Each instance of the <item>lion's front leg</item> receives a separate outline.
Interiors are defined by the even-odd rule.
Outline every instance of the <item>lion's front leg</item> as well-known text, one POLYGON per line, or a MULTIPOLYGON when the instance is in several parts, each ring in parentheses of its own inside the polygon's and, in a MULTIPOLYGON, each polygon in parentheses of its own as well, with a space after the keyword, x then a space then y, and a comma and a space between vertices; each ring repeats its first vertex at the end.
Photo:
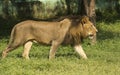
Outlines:
POLYGON ((80 45, 75 45, 74 48, 77 53, 84 59, 87 59, 87 57, 81 45, 79 44, 80 45))
POLYGON ((60 44, 59 42, 53 41, 52 44, 49 55, 49 59, 51 59, 55 58, 55 54, 57 50, 57 49, 60 44))

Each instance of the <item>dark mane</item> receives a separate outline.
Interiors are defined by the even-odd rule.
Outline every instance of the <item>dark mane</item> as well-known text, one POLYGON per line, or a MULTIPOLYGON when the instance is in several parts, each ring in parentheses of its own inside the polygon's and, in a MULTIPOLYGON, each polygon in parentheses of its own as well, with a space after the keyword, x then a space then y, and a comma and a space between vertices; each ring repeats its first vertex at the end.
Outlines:
POLYGON ((69 17, 69 18, 71 21, 71 25, 66 35, 65 40, 67 39, 67 42, 69 42, 73 44, 76 43, 78 44, 82 42, 83 40, 84 35, 85 33, 81 30, 83 30, 82 21, 83 20, 85 20, 86 22, 90 19, 86 16, 79 17, 73 16, 75 17, 69 17), (87 19, 88 20, 86 20, 86 19, 87 19))
POLYGON ((71 25, 65 37, 65 43, 70 43, 71 45, 76 43, 80 44, 78 43, 82 42, 82 38, 83 39, 81 34, 82 30, 81 32, 82 28, 81 30, 82 26, 81 21, 82 18, 76 18, 75 16, 75 19, 71 18, 69 18, 71 21, 71 25))

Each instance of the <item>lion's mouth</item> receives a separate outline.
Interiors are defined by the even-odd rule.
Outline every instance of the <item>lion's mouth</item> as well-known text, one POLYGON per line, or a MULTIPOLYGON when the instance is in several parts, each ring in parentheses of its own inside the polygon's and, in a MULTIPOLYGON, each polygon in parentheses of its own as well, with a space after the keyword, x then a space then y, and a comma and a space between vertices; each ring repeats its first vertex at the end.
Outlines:
POLYGON ((94 35, 92 33, 90 36, 89 34, 89 39, 93 39, 94 37, 94 35))

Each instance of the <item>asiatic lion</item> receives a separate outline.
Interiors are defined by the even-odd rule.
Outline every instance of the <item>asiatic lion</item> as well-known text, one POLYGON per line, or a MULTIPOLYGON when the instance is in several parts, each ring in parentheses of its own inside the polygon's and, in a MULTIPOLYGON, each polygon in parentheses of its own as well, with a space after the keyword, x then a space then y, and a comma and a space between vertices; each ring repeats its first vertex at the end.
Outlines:
POLYGON ((87 57, 83 49, 82 50, 81 41, 82 39, 88 37, 91 39, 92 39, 94 35, 96 35, 97 30, 95 26, 92 24, 87 16, 83 16, 78 20, 72 20, 68 18, 65 19, 59 22, 51 22, 41 21, 37 21, 29 20, 21 22, 14 26, 12 30, 10 40, 8 45, 5 50, 4 50, 2 54, 2 58, 5 58, 9 52, 22 45, 24 46, 24 51, 22 55, 24 58, 29 59, 29 52, 31 48, 33 40, 34 41, 36 41, 40 43, 47 44, 51 44, 51 48, 49 54, 49 59, 51 59, 55 57, 55 54, 57 49, 60 44, 71 44, 74 48, 75 50, 82 58, 87 59, 87 57))

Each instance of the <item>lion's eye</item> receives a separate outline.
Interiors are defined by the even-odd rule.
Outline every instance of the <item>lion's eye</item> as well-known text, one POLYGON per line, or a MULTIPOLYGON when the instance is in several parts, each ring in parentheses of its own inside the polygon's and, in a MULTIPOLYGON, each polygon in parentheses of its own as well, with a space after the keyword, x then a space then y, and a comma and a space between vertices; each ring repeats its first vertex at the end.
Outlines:
POLYGON ((93 28, 93 25, 91 25, 91 28, 93 28))
POLYGON ((91 30, 93 27, 91 24, 89 28, 91 30))

